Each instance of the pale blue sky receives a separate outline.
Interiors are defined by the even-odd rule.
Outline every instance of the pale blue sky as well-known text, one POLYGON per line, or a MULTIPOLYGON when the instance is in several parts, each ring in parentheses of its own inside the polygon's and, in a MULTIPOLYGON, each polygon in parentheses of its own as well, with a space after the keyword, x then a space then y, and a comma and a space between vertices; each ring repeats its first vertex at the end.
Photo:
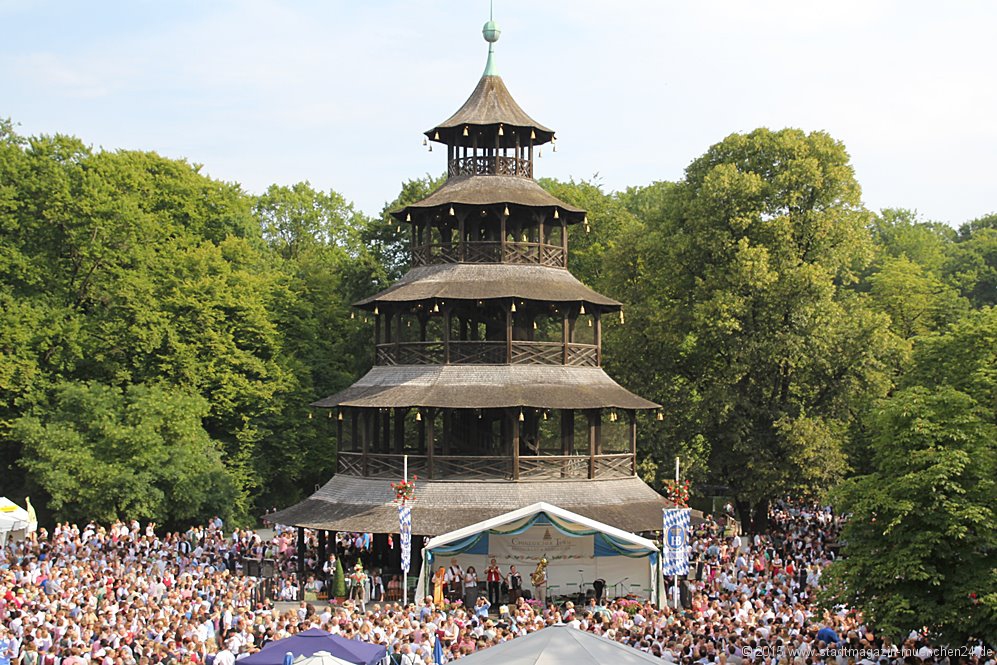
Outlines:
MULTIPOLYGON (((596 172, 607 190, 680 178, 686 165, 727 134, 763 126, 827 130, 848 147, 868 206, 916 208, 924 217, 956 224, 997 209, 997 3, 988 1, 788 0, 496 0, 495 17, 504 32, 497 46, 499 70, 516 99, 536 120, 558 131, 558 153, 545 152, 537 168, 541 176, 591 178, 596 172)), ((307 179, 321 189, 333 188, 371 213, 396 196, 402 180, 443 171, 445 153, 423 149, 421 132, 448 117, 471 92, 484 67, 486 46, 479 32, 488 14, 488 0, 334 1, 0 0, 0 114, 19 122, 22 134, 68 132, 102 148, 147 149, 199 163, 214 177, 241 183, 250 192, 307 179)))

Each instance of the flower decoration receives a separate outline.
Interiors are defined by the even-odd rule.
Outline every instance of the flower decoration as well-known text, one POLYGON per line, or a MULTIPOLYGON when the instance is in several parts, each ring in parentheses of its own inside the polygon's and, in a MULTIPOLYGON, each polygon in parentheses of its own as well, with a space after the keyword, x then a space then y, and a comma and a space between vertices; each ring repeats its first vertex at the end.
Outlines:
POLYGON ((688 480, 678 482, 669 480, 665 482, 665 494, 668 499, 675 504, 676 507, 683 508, 687 508, 689 504, 690 490, 689 492, 690 485, 688 480))
POLYGON ((413 474, 411 481, 403 480, 391 483, 391 487, 395 493, 395 501, 403 506, 408 502, 415 501, 415 483, 419 478, 413 474))

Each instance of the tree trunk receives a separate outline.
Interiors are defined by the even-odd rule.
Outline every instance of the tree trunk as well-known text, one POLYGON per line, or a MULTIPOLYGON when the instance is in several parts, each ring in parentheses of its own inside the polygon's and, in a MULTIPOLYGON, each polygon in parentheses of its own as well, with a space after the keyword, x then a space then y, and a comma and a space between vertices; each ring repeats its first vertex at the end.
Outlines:
POLYGON ((764 499, 754 505, 752 524, 754 533, 764 533, 768 531, 769 523, 768 515, 769 503, 769 499, 764 499))
POLYGON ((735 506, 741 525, 742 533, 754 533, 752 522, 752 518, 751 505, 747 500, 735 499, 735 506))

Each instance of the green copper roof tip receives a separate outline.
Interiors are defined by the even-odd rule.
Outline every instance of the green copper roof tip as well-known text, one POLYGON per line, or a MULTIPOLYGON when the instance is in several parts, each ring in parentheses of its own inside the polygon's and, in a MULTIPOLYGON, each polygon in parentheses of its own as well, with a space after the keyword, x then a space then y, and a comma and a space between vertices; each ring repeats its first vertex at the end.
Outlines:
POLYGON ((494 58, 494 43, 498 41, 501 33, 497 23, 493 20, 490 20, 484 24, 482 31, 484 39, 489 43, 488 58, 483 76, 498 76, 494 58))

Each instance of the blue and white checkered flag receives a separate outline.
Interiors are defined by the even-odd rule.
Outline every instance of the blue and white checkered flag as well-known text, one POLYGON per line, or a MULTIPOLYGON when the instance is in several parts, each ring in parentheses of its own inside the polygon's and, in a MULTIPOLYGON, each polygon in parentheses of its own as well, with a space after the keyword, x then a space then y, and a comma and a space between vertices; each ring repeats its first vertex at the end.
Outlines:
POLYGON ((399 505, 399 515, 401 554, 401 566, 405 574, 409 573, 411 562, 411 508, 406 505, 399 505))
POLYGON ((690 549, 689 542, 691 509, 663 509, 663 535, 662 574, 667 576, 682 575, 689 575, 689 555, 690 549))

